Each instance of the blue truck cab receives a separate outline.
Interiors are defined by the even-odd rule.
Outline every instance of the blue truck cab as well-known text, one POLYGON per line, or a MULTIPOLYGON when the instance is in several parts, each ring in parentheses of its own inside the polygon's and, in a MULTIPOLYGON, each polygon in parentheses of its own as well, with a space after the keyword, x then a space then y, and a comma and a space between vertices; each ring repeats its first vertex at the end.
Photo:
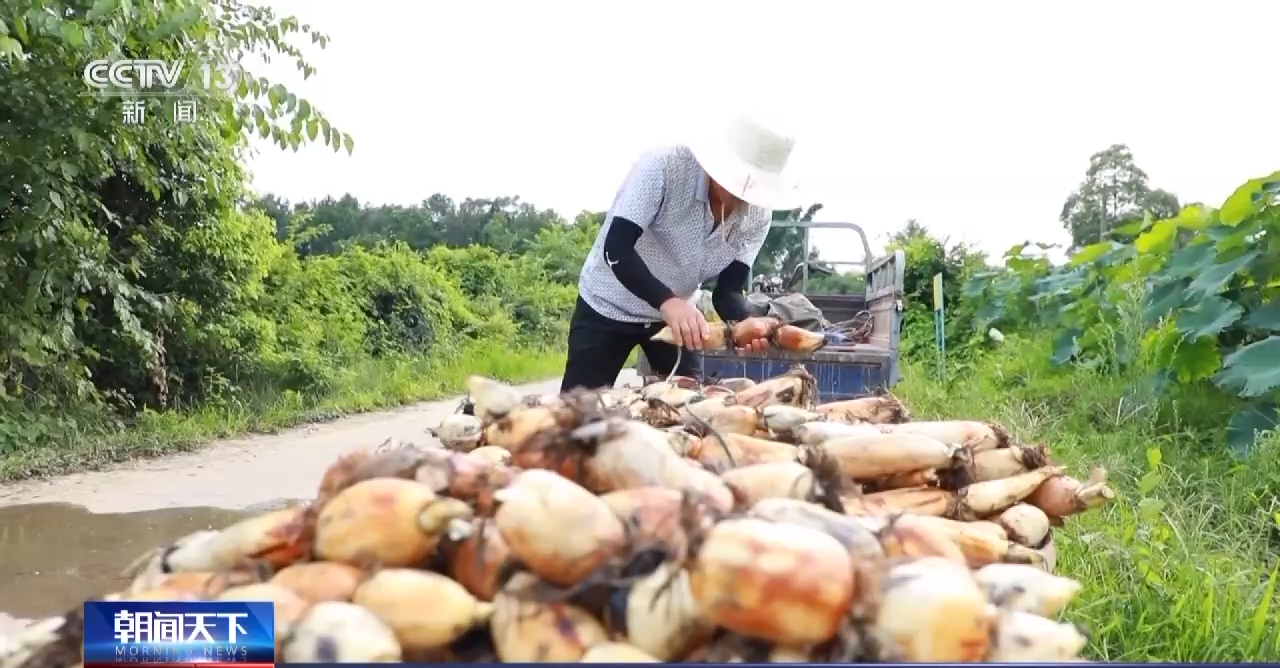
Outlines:
MULTIPOLYGON (((891 388, 898 381, 899 343, 903 301, 905 255, 900 249, 874 259, 865 233, 857 224, 801 221, 779 222, 774 226, 792 226, 803 228, 804 257, 808 259, 811 246, 810 232, 814 229, 840 229, 854 232, 859 239, 863 255, 860 261, 821 261, 826 265, 851 266, 865 273, 866 294, 818 294, 809 292, 809 264, 804 262, 799 292, 821 311, 825 320, 834 323, 849 321, 860 316, 871 320, 870 336, 866 343, 831 344, 809 355, 773 350, 754 355, 739 355, 727 350, 707 351, 699 355, 703 382, 724 378, 744 377, 759 381, 782 374, 796 364, 802 364, 817 380, 819 401, 826 402, 852 398, 891 388)), ((647 374, 647 364, 642 355, 639 371, 647 374)))

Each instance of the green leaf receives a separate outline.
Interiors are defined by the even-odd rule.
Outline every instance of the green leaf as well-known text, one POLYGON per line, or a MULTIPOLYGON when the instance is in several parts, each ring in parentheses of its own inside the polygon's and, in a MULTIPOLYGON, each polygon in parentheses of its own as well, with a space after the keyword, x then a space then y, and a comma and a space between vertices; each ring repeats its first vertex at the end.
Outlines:
POLYGON ((274 84, 268 91, 268 99, 272 107, 278 107, 284 102, 287 92, 281 84, 274 84))
POLYGON ((1166 282, 1151 289, 1143 299, 1143 320, 1148 324, 1153 324, 1172 311, 1181 307, 1187 302, 1187 295, 1186 286, 1188 281, 1184 279, 1177 279, 1166 282))
POLYGON ((1222 368, 1222 359, 1215 339, 1210 337, 1192 340, 1188 339, 1176 344, 1169 362, 1170 371, 1179 383, 1188 384, 1210 378, 1222 368))
POLYGON ((1268 182, 1280 178, 1280 171, 1263 178, 1252 179, 1238 188, 1228 198, 1219 210, 1219 218, 1223 224, 1234 226, 1238 225, 1246 219, 1260 211, 1266 199, 1262 194, 1264 185, 1268 182))
POLYGON ((1137 220, 1114 227, 1111 231, 1112 233, 1129 237, 1135 236, 1141 233, 1151 224, 1150 220, 1145 219, 1143 220, 1137 220))
POLYGON ((1245 346, 1228 355, 1223 361, 1223 369, 1215 376, 1214 381, 1219 387, 1237 392, 1241 397, 1256 397, 1267 393, 1280 386, 1280 336, 1271 336, 1266 339, 1245 346))
POLYGON ((1234 455, 1242 457, 1248 454, 1256 443, 1258 432, 1266 432, 1275 431, 1280 422, 1280 406, 1271 401, 1262 401, 1244 408, 1237 412, 1230 420, 1227 427, 1227 440, 1231 451, 1234 455))
POLYGON ((1169 246, 1175 238, 1178 227, 1175 221, 1171 219, 1157 222, 1150 229, 1139 236, 1134 243, 1134 247, 1139 253, 1146 254, 1163 250, 1169 246))
POLYGON ((0 57, 14 57, 22 54, 23 50, 21 43, 14 39, 6 35, 0 35, 0 57))
POLYGON ((298 99, 298 108, 297 113, 298 117, 305 119, 310 117, 312 109, 310 103, 304 99, 298 99))
POLYGON ((1212 296, 1200 302, 1196 307, 1179 314, 1177 318, 1177 330, 1193 340, 1203 337, 1215 337, 1226 328, 1236 323, 1244 313, 1243 307, 1219 296, 1212 296))
POLYGON ((104 17, 119 8, 119 0, 95 0, 91 8, 86 14, 86 21, 95 21, 104 17))
POLYGON ((85 39, 83 31, 79 24, 72 21, 61 21, 59 27, 62 39, 65 44, 73 48, 78 48, 84 45, 85 39))
MULTIPOLYGON (((1160 472, 1153 470, 1146 473, 1139 481, 1137 486, 1139 493, 1144 496, 1148 495, 1158 487, 1161 480, 1160 472)), ((1153 508, 1147 510, 1142 514, 1146 515, 1155 512, 1158 514, 1158 509, 1153 508)), ((1159 501, 1154 499, 1143 499, 1143 501, 1159 501)))
POLYGON ((60 211, 64 211, 64 206, 62 198, 59 193, 54 191, 50 191, 49 194, 50 199, 56 209, 60 211))
POLYGON ((348 155, 352 155, 354 148, 354 138, 348 134, 343 136, 343 145, 348 154, 348 155))
POLYGON ((329 132, 329 144, 333 149, 335 153, 340 152, 342 144, 341 133, 335 128, 330 127, 329 132))
POLYGON ((1028 245, 1028 241, 1023 243, 1017 244, 1007 249, 1003 256, 1005 258, 1011 258, 1020 256, 1028 245))
POLYGON ((1208 211, 1202 205, 1194 204, 1183 207, 1179 213, 1172 219, 1175 224, 1182 229, 1197 230, 1202 230, 1210 223, 1211 217, 1208 211))
POLYGON ((1251 310, 1244 322, 1245 326, 1255 329, 1274 331, 1280 331, 1280 301, 1272 301, 1263 304, 1256 308, 1251 310))
POLYGON ((1189 296, 1194 299, 1198 299, 1208 295, 1217 293, 1239 272, 1256 260, 1261 254, 1260 250, 1255 249, 1227 262, 1210 266, 1193 279, 1188 286, 1189 296))
POLYGON ((1245 226, 1235 227, 1224 225, 1215 225, 1205 230, 1205 235, 1214 242, 1220 252, 1234 249, 1248 244, 1257 233, 1253 226, 1245 226))
POLYGON ((1168 277, 1187 278, 1197 275, 1216 260, 1218 250, 1214 245, 1205 243, 1188 245, 1171 254, 1164 265, 1164 272, 1168 277))
POLYGON ((1104 241, 1084 247, 1076 253, 1072 255, 1069 261, 1069 266, 1079 266, 1083 264, 1089 263, 1101 257, 1112 250, 1120 244, 1110 241, 1104 241))
POLYGON ((317 136, 319 128, 319 123, 317 119, 313 117, 306 121, 306 132, 310 140, 314 141, 317 136))
POLYGON ((1054 365, 1062 365, 1067 363, 1079 352, 1079 348, 1077 340, 1081 333, 1080 329, 1072 328, 1068 328, 1061 331, 1055 338, 1053 350, 1050 360, 1054 365))

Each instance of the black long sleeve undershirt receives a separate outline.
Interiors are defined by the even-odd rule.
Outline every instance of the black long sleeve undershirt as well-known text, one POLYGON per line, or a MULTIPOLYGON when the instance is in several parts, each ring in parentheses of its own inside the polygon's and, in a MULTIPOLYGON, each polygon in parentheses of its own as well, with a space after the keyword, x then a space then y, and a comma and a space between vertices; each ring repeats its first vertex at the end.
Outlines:
POLYGON ((712 303, 718 315, 725 321, 740 321, 749 317, 749 304, 744 294, 748 282, 750 267, 741 261, 735 260, 728 265, 718 276, 715 287, 712 293, 712 303))
POLYGON ((643 231, 637 224, 624 218, 614 217, 604 243, 605 258, 619 281, 625 288, 655 308, 660 308, 661 304, 675 296, 671 289, 656 278, 637 253, 635 246, 643 231))
MULTIPOLYGON (((637 224, 624 218, 614 217, 603 245, 607 260, 620 283, 628 290, 655 308, 660 308, 662 303, 675 296, 671 289, 656 278, 637 253, 635 246, 643 231, 637 224)), ((740 261, 734 261, 719 274, 712 296, 713 307, 723 320, 736 321, 745 319, 749 314, 749 305, 743 293, 747 286, 750 268, 740 261)))

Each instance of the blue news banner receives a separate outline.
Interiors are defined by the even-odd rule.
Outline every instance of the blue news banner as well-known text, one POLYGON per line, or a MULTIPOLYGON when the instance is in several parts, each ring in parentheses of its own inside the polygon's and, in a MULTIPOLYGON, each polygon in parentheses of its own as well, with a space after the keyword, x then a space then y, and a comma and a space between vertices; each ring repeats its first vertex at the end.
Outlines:
MULTIPOLYGON (((150 664, 156 667, 179 668, 272 668, 275 664, 274 605, 269 602, 85 602, 84 607, 84 668, 96 668, 124 664, 150 664)), ((367 666, 371 668, 377 664, 308 664, 311 668, 367 666)), ((1001 664, 1005 666, 1066 667, 1081 664, 1001 664)), ((737 668, 763 667, 776 664, 703 664, 737 668)), ((436 668, 487 665, 438 663, 421 665, 436 668)), ((1114 663, 1106 665, 1128 668, 1144 668, 1153 664, 1114 663)), ((1280 668, 1279 663, 1252 663, 1249 668, 1280 668)), ((806 665, 812 668, 851 665, 814 663, 806 665)), ((1170 664, 1208 668, 1207 664, 1170 664)), ((881 667, 919 665, 885 663, 881 667)), ((959 666, 970 664, 930 664, 959 666)))
POLYGON ((85 602, 84 607, 84 668, 124 664, 148 664, 178 668, 229 666, 240 668, 269 668, 275 664, 274 604, 268 602, 85 602))

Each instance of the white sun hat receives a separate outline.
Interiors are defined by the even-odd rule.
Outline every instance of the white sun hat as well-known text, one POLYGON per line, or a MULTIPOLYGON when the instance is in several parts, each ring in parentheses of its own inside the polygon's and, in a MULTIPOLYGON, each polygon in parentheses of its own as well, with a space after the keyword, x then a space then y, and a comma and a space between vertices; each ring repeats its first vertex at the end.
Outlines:
POLYGON ((732 194, 751 204, 773 210, 788 210, 803 206, 798 185, 786 169, 796 142, 795 135, 785 132, 774 118, 768 125, 760 114, 737 113, 729 120, 689 143, 690 148, 705 171, 719 184, 732 194))

